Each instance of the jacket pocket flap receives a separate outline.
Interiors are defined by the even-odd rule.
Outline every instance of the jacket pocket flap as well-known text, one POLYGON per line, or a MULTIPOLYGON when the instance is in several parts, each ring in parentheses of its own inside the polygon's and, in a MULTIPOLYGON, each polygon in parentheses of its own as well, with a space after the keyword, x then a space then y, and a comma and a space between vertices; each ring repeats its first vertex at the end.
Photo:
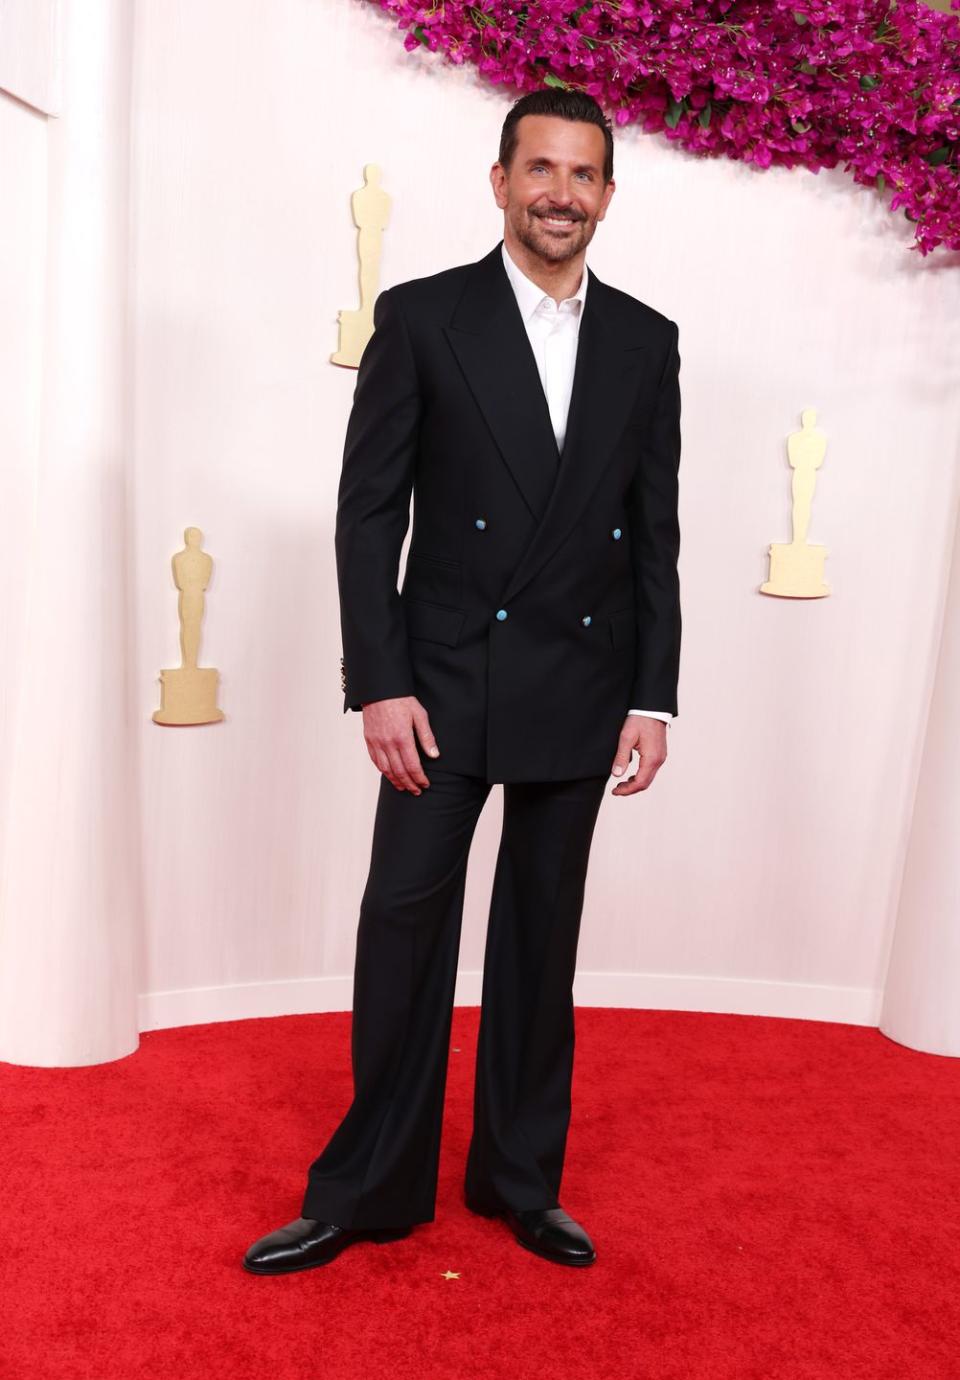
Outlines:
POLYGON ((614 647, 627 645, 636 638, 636 621, 635 608, 631 606, 612 613, 608 618, 611 642, 614 647))
POLYGON ((466 615, 466 610, 445 606, 414 598, 405 598, 403 602, 405 620, 408 636, 442 643, 452 646, 457 645, 466 615))

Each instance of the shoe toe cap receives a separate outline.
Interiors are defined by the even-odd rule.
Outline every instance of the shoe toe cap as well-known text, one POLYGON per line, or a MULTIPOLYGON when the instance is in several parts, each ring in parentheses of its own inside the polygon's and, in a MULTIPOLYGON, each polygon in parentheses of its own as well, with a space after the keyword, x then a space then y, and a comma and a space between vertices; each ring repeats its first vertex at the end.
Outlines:
POLYGON ((576 1259, 593 1260, 596 1253, 592 1242, 582 1228, 568 1229, 548 1228, 539 1238, 542 1245, 556 1254, 576 1259))
POLYGON ((557 1257, 578 1261, 593 1261, 596 1255, 594 1246, 585 1229, 561 1208, 515 1214, 522 1233, 539 1248, 557 1257))
POLYGON ((263 1268, 279 1265, 301 1258, 312 1250, 330 1240, 341 1230, 331 1224, 310 1219, 299 1218, 294 1221, 269 1233, 256 1241, 249 1247, 244 1256, 244 1264, 263 1268))

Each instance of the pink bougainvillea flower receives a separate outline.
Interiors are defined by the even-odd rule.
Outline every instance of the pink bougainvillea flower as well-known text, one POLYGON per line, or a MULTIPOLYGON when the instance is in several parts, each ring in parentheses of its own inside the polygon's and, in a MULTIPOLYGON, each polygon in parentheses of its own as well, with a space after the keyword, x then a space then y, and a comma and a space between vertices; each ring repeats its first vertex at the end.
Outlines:
POLYGON ((939 246, 960 250, 960 0, 951 0, 952 13, 935 12, 921 0, 662 0, 436 0, 428 6, 404 0, 372 0, 396 17, 407 49, 441 50, 456 65, 471 61, 487 80, 521 92, 551 85, 590 92, 618 127, 633 122, 701 156, 727 156, 760 167, 802 165, 814 171, 842 164, 856 182, 892 192, 889 205, 915 223, 914 248, 924 255, 939 246))

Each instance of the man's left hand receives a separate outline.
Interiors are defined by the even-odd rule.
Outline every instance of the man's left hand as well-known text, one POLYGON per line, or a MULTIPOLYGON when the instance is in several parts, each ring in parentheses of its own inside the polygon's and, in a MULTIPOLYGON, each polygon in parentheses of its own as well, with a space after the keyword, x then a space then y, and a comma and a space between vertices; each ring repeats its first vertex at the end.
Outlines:
POLYGON ((621 796, 627 796, 646 789, 652 782, 657 772, 667 758, 667 725, 664 721, 641 715, 627 715, 619 736, 618 749, 612 765, 612 774, 622 776, 630 764, 632 750, 636 749, 639 755, 637 771, 632 776, 621 779, 610 794, 621 796))

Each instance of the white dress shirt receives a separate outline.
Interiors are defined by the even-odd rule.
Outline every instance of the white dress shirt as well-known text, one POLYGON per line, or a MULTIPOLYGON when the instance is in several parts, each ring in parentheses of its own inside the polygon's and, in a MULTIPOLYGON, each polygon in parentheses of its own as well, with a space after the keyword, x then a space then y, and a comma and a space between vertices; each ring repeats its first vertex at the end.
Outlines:
MULTIPOLYGON (((547 401, 551 420, 559 449, 563 446, 575 367, 581 314, 587 291, 589 272, 585 262, 579 287, 573 296, 558 303, 520 270, 507 251, 505 241, 501 247, 504 266, 517 299, 547 401)), ((670 712, 631 708, 628 713, 656 718, 669 723, 673 716, 670 712)))

